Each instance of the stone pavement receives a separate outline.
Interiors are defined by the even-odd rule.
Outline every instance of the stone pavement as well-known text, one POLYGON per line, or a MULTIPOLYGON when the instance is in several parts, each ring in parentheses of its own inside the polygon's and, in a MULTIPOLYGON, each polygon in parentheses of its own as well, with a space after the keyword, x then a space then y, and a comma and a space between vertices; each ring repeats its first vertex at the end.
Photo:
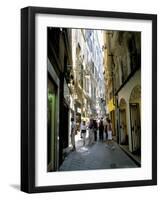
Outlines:
MULTIPOLYGON (((96 141, 93 145, 89 146, 87 145, 85 146, 82 145, 82 141, 80 138, 78 141, 77 139, 76 147, 77 147, 76 151, 70 152, 68 156, 66 157, 64 161, 60 167, 59 171, 65 171, 86 170, 102 169, 123 168, 134 168, 138 167, 121 149, 116 142, 112 142, 112 144, 107 144, 107 142, 96 141)), ((88 144, 88 138, 86 142, 88 144)))

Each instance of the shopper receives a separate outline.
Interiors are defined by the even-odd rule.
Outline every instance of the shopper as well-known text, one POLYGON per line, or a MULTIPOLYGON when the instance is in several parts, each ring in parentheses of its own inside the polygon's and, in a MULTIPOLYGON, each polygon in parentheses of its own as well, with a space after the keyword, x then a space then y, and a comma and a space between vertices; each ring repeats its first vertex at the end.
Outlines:
POLYGON ((94 127, 93 123, 93 119, 91 118, 89 122, 88 128, 89 134, 89 145, 92 145, 94 142, 94 130, 93 132, 94 127))
POLYGON ((104 129, 103 120, 101 119, 99 123, 99 137, 100 141, 104 142, 103 141, 103 135, 104 129))
POLYGON ((108 119, 107 129, 108 137, 108 142, 112 141, 112 124, 110 119, 108 119))
POLYGON ((109 119, 108 118, 104 118, 103 123, 104 127, 105 139, 108 140, 108 121, 109 119))
POLYGON ((85 146, 86 134, 87 128, 86 123, 84 120, 81 124, 80 130, 82 139, 83 139, 83 146, 85 146))
POLYGON ((93 124, 94 138, 95 143, 97 140, 97 128, 98 130, 97 121, 95 120, 93 120, 93 124))

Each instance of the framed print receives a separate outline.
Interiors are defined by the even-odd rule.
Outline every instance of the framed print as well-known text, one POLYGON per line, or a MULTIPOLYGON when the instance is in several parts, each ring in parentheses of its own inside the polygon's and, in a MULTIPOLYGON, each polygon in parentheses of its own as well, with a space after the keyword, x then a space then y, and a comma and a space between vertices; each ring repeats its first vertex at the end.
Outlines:
POLYGON ((29 193, 62 191, 107 188, 154 185, 157 185, 157 16, 153 14, 145 14, 99 11, 34 7, 29 7, 21 9, 21 190, 29 193))

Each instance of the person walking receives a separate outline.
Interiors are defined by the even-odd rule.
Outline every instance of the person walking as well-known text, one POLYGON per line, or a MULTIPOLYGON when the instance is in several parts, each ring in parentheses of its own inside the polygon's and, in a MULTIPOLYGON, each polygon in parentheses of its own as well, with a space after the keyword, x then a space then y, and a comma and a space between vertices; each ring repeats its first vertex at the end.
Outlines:
POLYGON ((105 136, 105 139, 108 140, 108 118, 104 118, 103 123, 105 136))
POLYGON ((93 125, 94 139, 95 143, 97 140, 97 128, 98 130, 97 121, 95 120, 93 120, 93 125))
POLYGON ((76 125, 74 121, 74 118, 71 118, 71 141, 72 147, 72 151, 75 151, 76 150, 75 143, 75 139, 76 129, 76 125))
POLYGON ((88 127, 89 135, 89 145, 92 145, 94 142, 94 134, 93 127, 94 129, 93 120, 91 117, 88 127))
POLYGON ((109 144, 112 140, 112 124, 110 119, 108 119, 107 129, 108 137, 108 142, 109 144))
POLYGON ((108 119, 107 131, 108 133, 108 139, 106 147, 114 151, 115 150, 115 146, 113 142, 112 133, 112 124, 110 119, 108 119))
POLYGON ((81 124, 80 130, 81 134, 81 138, 83 139, 83 146, 85 146, 86 135, 87 125, 86 127, 86 123, 84 120, 81 124))
POLYGON ((104 129, 103 120, 101 119, 99 123, 99 137, 100 141, 104 142, 103 141, 103 135, 104 129))

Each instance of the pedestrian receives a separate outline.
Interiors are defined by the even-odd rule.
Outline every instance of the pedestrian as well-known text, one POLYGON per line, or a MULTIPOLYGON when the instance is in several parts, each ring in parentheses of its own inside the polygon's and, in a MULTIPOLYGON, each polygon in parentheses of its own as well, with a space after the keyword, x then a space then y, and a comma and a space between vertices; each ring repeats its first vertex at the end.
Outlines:
POLYGON ((99 137, 100 141, 104 142, 103 141, 103 135, 104 129, 103 120, 101 119, 99 123, 99 137))
POLYGON ((93 120, 93 125, 94 139, 95 143, 97 140, 97 128, 98 130, 97 121, 95 120, 93 120))
POLYGON ((86 123, 84 120, 81 124, 80 130, 81 134, 81 138, 83 139, 83 146, 85 146, 86 135, 87 125, 86 127, 86 123))
POLYGON ((107 129, 108 125, 108 118, 104 118, 103 123, 104 127, 105 139, 108 140, 108 129, 107 131, 108 127, 107 129))
POLYGON ((112 140, 112 124, 110 119, 108 119, 107 129, 108 135, 108 143, 110 144, 112 140))
POLYGON ((72 151, 75 151, 76 150, 75 143, 76 127, 76 123, 74 122, 74 118, 71 118, 71 141, 72 147, 72 151))
POLYGON ((94 134, 93 127, 94 129, 93 123, 93 119, 91 118, 88 126, 89 136, 89 145, 92 145, 94 142, 94 134))

